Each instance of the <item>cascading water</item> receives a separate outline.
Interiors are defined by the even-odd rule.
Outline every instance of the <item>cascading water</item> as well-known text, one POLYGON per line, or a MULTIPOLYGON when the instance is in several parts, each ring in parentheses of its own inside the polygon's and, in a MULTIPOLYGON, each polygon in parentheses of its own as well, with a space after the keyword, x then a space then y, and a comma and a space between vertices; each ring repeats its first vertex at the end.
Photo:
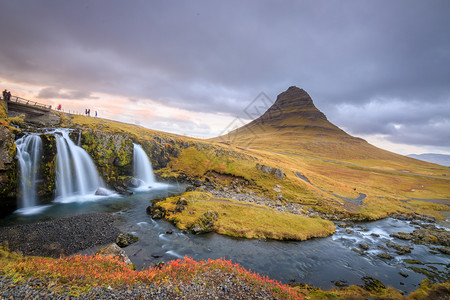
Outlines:
POLYGON ((57 145, 56 190, 56 201, 60 202, 83 201, 88 196, 94 196, 99 187, 99 176, 94 163, 88 153, 82 148, 76 145, 69 137, 68 131, 64 130, 59 130, 55 132, 57 145))
POLYGON ((136 185, 139 189, 148 189, 155 185, 155 180, 152 167, 147 155, 140 145, 136 144, 132 144, 134 145, 133 154, 133 158, 134 164, 133 162, 134 172, 134 178, 138 181, 136 185))
POLYGON ((20 192, 21 194, 18 205, 19 209, 25 210, 37 205, 37 182, 39 178, 39 167, 41 159, 42 143, 40 136, 36 134, 30 134, 16 140, 17 156, 20 168, 21 175, 20 180, 20 192))

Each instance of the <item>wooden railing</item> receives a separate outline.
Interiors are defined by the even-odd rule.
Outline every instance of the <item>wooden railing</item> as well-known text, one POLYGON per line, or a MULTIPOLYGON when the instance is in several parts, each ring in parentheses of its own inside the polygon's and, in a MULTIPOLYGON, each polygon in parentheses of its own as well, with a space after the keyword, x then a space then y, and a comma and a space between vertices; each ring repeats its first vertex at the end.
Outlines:
POLYGON ((11 102, 15 102, 21 104, 32 106, 48 110, 51 110, 51 105, 48 105, 36 102, 36 101, 29 100, 15 96, 11 96, 9 100, 11 102))

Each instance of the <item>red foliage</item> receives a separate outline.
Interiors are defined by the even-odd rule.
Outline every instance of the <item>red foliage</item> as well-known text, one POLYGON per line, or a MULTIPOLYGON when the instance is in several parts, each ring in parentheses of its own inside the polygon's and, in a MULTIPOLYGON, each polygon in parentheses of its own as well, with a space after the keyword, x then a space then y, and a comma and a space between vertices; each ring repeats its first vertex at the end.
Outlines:
MULTIPOLYGON (((22 262, 11 264, 0 268, 0 272, 6 275, 17 279, 31 277, 51 278, 63 284, 67 284, 79 287, 91 287, 101 285, 131 285, 141 283, 152 284, 162 284, 167 281, 175 284, 179 282, 188 282, 194 279, 198 279, 212 270, 219 270, 224 273, 232 273, 242 281, 272 293, 276 298, 287 299, 302 299, 301 295, 293 288, 289 286, 247 270, 239 265, 223 259, 202 261, 198 262, 186 256, 182 259, 172 261, 164 265, 161 269, 151 268, 141 271, 132 270, 120 259, 111 257, 93 256, 82 256, 78 255, 60 259, 42 258, 29 258, 22 262)), ((204 279, 208 279, 206 274, 204 279)))

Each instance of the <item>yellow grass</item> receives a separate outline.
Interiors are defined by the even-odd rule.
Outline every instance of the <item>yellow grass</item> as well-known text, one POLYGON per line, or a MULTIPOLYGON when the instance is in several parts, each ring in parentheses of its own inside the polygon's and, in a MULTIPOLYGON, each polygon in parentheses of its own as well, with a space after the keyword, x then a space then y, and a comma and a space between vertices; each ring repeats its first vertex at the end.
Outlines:
MULTIPOLYGON (((315 237, 323 237, 334 233, 335 227, 332 222, 318 218, 313 218, 280 212, 264 206, 225 199, 214 198, 211 194, 204 192, 189 192, 182 195, 188 202, 187 208, 180 213, 171 213, 167 218, 175 223, 178 228, 183 229, 188 229, 205 213, 209 211, 214 211, 218 213, 218 219, 214 224, 214 229, 217 233, 236 237, 255 238, 263 238, 281 240, 304 240, 315 237)), ((161 206, 170 211, 174 210, 179 197, 171 197, 160 203, 161 206)))

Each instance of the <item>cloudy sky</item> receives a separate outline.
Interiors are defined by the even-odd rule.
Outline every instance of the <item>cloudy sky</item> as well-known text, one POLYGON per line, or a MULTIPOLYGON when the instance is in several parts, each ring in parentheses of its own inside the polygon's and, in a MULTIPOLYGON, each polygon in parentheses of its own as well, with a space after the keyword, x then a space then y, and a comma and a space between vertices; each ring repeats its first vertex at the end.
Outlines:
POLYGON ((250 122, 243 111, 262 91, 274 101, 277 95, 292 85, 304 88, 312 97, 317 107, 327 115, 328 119, 351 134, 361 137, 378 146, 402 154, 432 152, 450 154, 450 0, 345 1, 149 1, 145 0, 127 1, 0 0, 0 88, 10 90, 13 94, 54 105, 61 104, 65 111, 82 112, 87 108, 103 117, 132 123, 151 128, 199 137, 211 137, 221 134, 236 118, 250 122))

